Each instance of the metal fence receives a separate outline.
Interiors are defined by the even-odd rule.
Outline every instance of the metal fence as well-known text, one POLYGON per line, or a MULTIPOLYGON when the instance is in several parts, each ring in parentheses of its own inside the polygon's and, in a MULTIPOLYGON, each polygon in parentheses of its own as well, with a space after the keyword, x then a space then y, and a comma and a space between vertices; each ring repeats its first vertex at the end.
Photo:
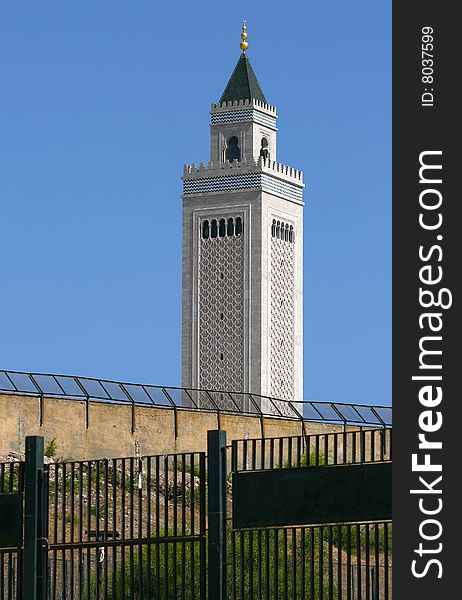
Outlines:
POLYGON ((205 591, 205 453, 184 453, 172 455, 49 464, 48 470, 48 535, 50 564, 48 588, 50 600, 66 598, 174 598, 203 598, 205 591))
POLYGON ((249 393, 173 387, 167 387, 119 382, 108 380, 74 376, 30 373, 0 370, 0 392, 35 395, 41 398, 45 396, 84 399, 87 403, 87 409, 90 402, 106 402, 136 406, 152 406, 160 408, 180 409, 185 408, 218 412, 237 413, 316 422, 326 422, 387 427, 392 425, 392 411, 390 407, 375 405, 366 405, 330 402, 302 401, 292 402, 276 398, 249 393))
POLYGON ((361 428, 356 430, 319 434, 257 439, 251 439, 233 440, 231 448, 231 468, 233 472, 249 470, 257 470, 297 467, 359 464, 388 461, 392 460, 392 428, 361 428))
MULTIPOLYGON (((365 522, 341 523, 295 527, 278 527, 251 529, 228 529, 228 552, 230 559, 228 566, 228 596, 234 600, 306 599, 315 600, 390 600, 392 596, 391 568, 392 528, 390 521, 365 522)), ((275 438, 234 440, 229 450, 232 472, 269 470, 388 462, 392 460, 392 430, 372 428, 337 433, 275 438)))
POLYGON ((230 531, 230 561, 228 577, 229 598, 236 600, 304 599, 317 600, 390 600, 391 596, 391 522, 386 522, 365 523, 230 531))
MULTIPOLYGON (((22 553, 22 549, 18 548, 4 550, 0 549, 0 600, 16 600, 19 596, 19 589, 21 577, 22 553)), ((22 492, 24 487, 24 462, 11 462, 9 463, 0 463, 0 494, 10 494, 14 492, 22 492)))
MULTIPOLYGON (((390 521, 335 523, 298 526, 258 527, 237 530, 226 514, 233 508, 233 489, 229 478, 232 473, 253 470, 280 470, 392 461, 391 429, 362 428, 355 431, 304 436, 237 440, 223 450, 222 486, 216 475, 216 452, 209 447, 209 456, 201 452, 82 461, 58 462, 43 466, 43 494, 45 499, 44 534, 45 578, 43 598, 49 600, 112 600, 139 599, 216 600, 217 596, 207 592, 214 560, 219 556, 224 575, 220 584, 226 589, 223 597, 235 600, 303 599, 318 600, 387 600, 391 599, 392 533, 390 521), (224 539, 220 541, 214 519, 217 515, 210 501, 213 490, 223 495, 222 518, 224 539), (215 542, 222 545, 223 554, 216 553, 215 542)), ((22 549, 2 549, 0 553, 0 600, 19 600, 23 594, 22 549)), ((24 491, 25 465, 17 462, 0 464, 0 492, 24 491)))

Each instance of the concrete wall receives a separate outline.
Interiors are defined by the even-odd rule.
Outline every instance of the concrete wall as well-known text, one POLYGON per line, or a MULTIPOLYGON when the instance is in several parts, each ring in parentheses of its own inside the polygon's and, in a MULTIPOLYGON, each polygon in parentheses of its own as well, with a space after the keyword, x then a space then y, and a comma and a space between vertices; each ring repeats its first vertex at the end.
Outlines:
MULTIPOLYGON (((135 432, 131 433, 132 415, 130 406, 93 402, 89 403, 89 423, 86 429, 85 402, 77 400, 45 397, 43 401, 42 422, 40 426, 40 399, 36 396, 6 394, 0 393, 0 454, 4 455, 11 451, 24 452, 26 435, 42 435, 47 443, 55 437, 58 445, 57 455, 62 458, 79 460, 131 456, 135 455, 135 444, 139 444, 140 454, 147 455, 206 450, 207 431, 219 427, 227 431, 229 443, 234 439, 288 436, 303 434, 302 422, 270 418, 261 419, 252 416, 221 414, 219 420, 216 413, 183 409, 177 410, 177 425, 175 429, 175 413, 172 409, 135 406, 135 432)), ((311 434, 343 430, 341 426, 318 423, 306 423, 306 433, 311 434)))

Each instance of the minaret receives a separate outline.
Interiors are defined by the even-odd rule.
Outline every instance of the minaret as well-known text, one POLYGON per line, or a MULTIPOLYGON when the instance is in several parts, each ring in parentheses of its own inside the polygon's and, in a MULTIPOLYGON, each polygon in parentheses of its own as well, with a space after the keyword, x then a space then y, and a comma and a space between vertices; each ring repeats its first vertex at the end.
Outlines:
MULTIPOLYGON (((183 180, 183 289, 182 374, 184 387, 199 389, 253 393, 256 401, 266 403, 257 396, 268 396, 297 402, 303 399, 303 339, 302 316, 303 288, 302 274, 303 238, 303 181, 301 172, 277 162, 277 144, 276 109, 267 102, 248 58, 247 30, 244 20, 240 57, 219 102, 211 106, 210 162, 184 166, 183 180)), ((278 410, 284 410, 287 405, 278 403, 278 410)), ((226 405, 226 396, 219 396, 226 405)))

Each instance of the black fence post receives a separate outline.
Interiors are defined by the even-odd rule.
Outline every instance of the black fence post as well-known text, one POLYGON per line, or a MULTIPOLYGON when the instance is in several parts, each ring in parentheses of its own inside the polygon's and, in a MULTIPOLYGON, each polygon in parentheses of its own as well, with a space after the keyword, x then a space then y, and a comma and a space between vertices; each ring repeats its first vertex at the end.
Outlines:
POLYGON ((379 600, 379 575, 378 570, 376 567, 372 566, 371 570, 372 592, 372 600, 379 600))
POLYGON ((41 600, 43 596, 44 572, 45 564, 42 547, 43 527, 43 492, 42 488, 44 456, 44 438, 40 436, 26 436, 24 492, 25 496, 24 521, 23 580, 23 600, 41 600))
POLYGON ((208 458, 208 598, 215 600, 226 600, 227 596, 226 531, 227 523, 226 519, 227 513, 226 481, 227 477, 226 444, 226 432, 222 430, 210 430, 208 434, 207 442, 208 458))

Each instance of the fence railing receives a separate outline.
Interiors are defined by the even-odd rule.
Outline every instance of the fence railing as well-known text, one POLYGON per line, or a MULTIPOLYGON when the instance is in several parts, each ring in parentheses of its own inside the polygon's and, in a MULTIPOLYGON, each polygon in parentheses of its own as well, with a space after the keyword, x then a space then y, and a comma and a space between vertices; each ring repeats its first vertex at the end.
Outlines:
POLYGON ((233 472, 252 470, 261 470, 296 467, 352 465, 388 461, 392 460, 392 428, 374 428, 366 429, 362 428, 358 430, 319 434, 257 439, 249 439, 233 440, 231 446, 231 467, 233 472))
POLYGON ((50 565, 48 587, 50 600, 72 596, 63 595, 66 589, 72 590, 76 598, 104 598, 129 597, 132 593, 138 597, 169 598, 184 591, 203 598, 205 587, 205 472, 205 453, 183 453, 171 455, 57 463, 48 465, 47 488, 45 492, 48 498, 48 542, 50 565))
MULTIPOLYGON (((22 575, 21 569, 22 565, 22 548, 10 548, 0 550, 0 600, 15 600, 19 599, 20 583, 22 575)), ((22 493, 24 488, 24 462, 10 462, 8 463, 0 463, 0 494, 5 494, 22 493)), ((4 524, 0 521, 0 531, 4 524)))
MULTIPOLYGON (((230 548, 228 566, 229 597, 233 600, 289 598, 364 600, 390 600, 392 596, 392 525, 390 520, 370 521, 362 521, 288 527, 271 527, 244 529, 235 529, 230 525, 227 538, 230 548)), ((388 428, 361 428, 360 430, 274 438, 233 440, 228 450, 228 461, 231 465, 231 472, 277 470, 339 466, 346 467, 392 461, 392 430, 388 428)), ((285 493, 290 494, 295 490, 288 489, 285 493)))
POLYGON ((137 384, 85 377, 0 370, 0 393, 36 395, 42 397, 46 396, 76 399, 84 399, 88 402, 104 402, 137 406, 151 406, 161 408, 198 410, 255 415, 315 422, 324 422, 387 427, 392 425, 392 408, 387 406, 332 402, 302 401, 291 402, 286 400, 250 393, 214 390, 202 390, 190 388, 157 386, 144 384, 137 384))
MULTIPOLYGON (((42 499, 24 522, 24 546, 0 548, 0 600, 19 600, 26 597, 26 584, 34 579, 36 572, 28 563, 31 553, 39 568, 43 600, 115 600, 119 598, 152 598, 193 600, 247 600, 287 598, 370 600, 390 600, 392 593, 392 526, 389 518, 371 519, 360 513, 360 519, 351 521, 325 520, 318 524, 296 525, 289 518, 286 525, 239 527, 227 515, 239 500, 233 477, 243 471, 323 471, 339 467, 347 469, 392 461, 391 430, 386 428, 362 428, 355 431, 263 439, 240 439, 227 446, 225 431, 209 431, 207 454, 200 452, 77 461, 65 461, 43 464, 43 437, 26 437, 27 462, 0 463, 0 494, 19 492, 24 495, 26 507, 31 494, 42 499), (34 447, 38 460, 32 460, 34 447)), ((286 488, 285 493, 290 494, 297 490, 286 488)))
POLYGON ((254 530, 231 530, 230 535, 230 563, 228 567, 229 595, 230 600, 269 600, 287 598, 318 600, 392 600, 392 525, 388 520, 383 522, 262 529, 254 530))

